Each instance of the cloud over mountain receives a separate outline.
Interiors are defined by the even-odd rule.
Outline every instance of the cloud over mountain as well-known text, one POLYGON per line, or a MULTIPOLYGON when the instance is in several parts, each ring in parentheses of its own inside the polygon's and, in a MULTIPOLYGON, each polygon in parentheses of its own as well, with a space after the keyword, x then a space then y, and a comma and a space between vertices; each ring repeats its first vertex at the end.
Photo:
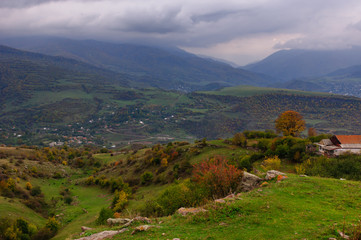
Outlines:
POLYGON ((223 52, 224 57, 237 62, 251 61, 264 56, 280 48, 344 48, 353 45, 358 45, 361 40, 361 17, 359 13, 361 9, 361 3, 356 0, 343 1, 335 0, 318 0, 312 1, 290 0, 243 0, 239 1, 229 0, 220 1, 216 0, 201 0, 196 2, 189 0, 126 0, 122 1, 114 0, 2 0, 0 4, 0 35, 4 37, 8 36, 31 35, 52 35, 79 38, 92 38, 102 40, 175 45, 183 47, 194 52, 211 55, 223 52), (253 49, 253 54, 248 49, 253 49))

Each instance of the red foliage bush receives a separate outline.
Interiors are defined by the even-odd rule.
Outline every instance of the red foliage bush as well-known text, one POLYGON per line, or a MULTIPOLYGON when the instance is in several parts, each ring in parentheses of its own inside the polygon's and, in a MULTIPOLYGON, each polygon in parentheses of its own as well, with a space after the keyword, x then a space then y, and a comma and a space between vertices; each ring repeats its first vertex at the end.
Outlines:
POLYGON ((226 158, 219 156, 215 156, 215 157, 205 160, 193 166, 193 181, 200 184, 208 189, 214 197, 220 197, 225 196, 231 192, 235 191, 240 182, 243 172, 232 165, 228 164, 228 160, 226 158))

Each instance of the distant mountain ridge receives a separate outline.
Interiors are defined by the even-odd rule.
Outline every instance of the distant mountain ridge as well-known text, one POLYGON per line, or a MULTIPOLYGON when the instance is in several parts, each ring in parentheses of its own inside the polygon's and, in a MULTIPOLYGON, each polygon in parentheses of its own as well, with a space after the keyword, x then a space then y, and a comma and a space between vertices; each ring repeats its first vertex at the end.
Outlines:
POLYGON ((261 86, 268 83, 268 78, 263 75, 257 74, 241 69, 234 68, 230 65, 213 60, 205 59, 176 48, 164 48, 126 44, 120 44, 108 43, 91 40, 74 40, 58 38, 19 38, 6 41, 1 40, 13 47, 54 56, 62 56, 85 62, 89 64, 115 72, 128 74, 137 76, 144 85, 169 89, 185 90, 189 91, 203 89, 207 89, 213 86, 231 86, 245 84, 257 86, 261 86))
POLYGON ((251 71, 268 75, 278 79, 278 81, 283 82, 295 79, 310 77, 319 77, 342 68, 346 68, 355 65, 361 65, 361 47, 353 47, 349 49, 337 50, 304 50, 300 49, 284 50, 279 51, 256 63, 250 64, 244 67, 244 69, 251 71))

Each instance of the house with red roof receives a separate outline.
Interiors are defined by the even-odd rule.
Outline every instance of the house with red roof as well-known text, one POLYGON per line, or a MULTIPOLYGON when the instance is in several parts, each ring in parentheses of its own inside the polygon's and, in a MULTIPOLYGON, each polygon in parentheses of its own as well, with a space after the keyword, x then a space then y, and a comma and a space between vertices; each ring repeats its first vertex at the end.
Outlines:
POLYGON ((361 135, 334 135, 329 139, 324 139, 320 141, 317 145, 319 146, 319 152, 324 155, 331 156, 337 156, 346 153, 350 153, 361 154, 361 135))

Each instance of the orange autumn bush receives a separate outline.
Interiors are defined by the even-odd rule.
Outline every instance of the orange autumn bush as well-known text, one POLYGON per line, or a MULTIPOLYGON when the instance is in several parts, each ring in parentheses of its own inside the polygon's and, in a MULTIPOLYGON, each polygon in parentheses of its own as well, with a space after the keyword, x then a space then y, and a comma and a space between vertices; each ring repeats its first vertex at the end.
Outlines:
POLYGON ((231 192, 234 192, 239 184, 242 176, 242 171, 238 169, 234 166, 229 164, 227 159, 220 156, 216 156, 205 160, 193 166, 193 176, 192 180, 197 183, 204 187, 208 188, 212 196, 217 197, 221 197, 225 196, 231 192))

